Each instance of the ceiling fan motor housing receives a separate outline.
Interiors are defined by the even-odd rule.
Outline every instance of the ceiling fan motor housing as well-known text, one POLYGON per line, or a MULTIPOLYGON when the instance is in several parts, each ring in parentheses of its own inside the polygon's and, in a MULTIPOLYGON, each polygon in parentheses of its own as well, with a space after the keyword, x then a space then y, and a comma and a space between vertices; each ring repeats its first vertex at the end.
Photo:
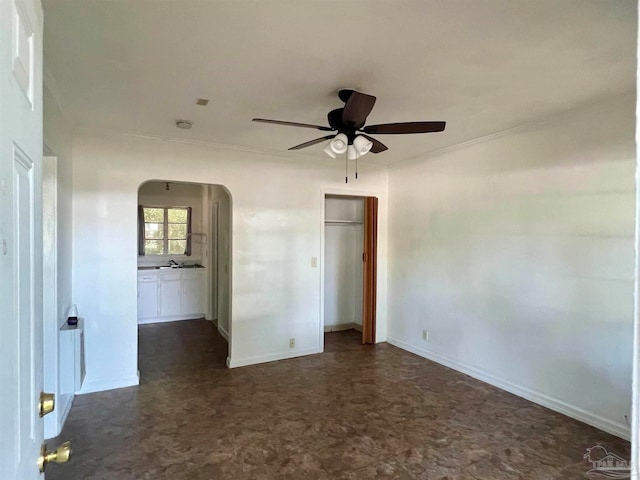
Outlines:
POLYGON ((353 144, 353 142, 357 134, 356 128, 343 124, 343 120, 342 122, 344 108, 339 108, 333 110, 328 113, 328 122, 332 129, 338 131, 339 133, 343 133, 347 136, 349 145, 353 144))

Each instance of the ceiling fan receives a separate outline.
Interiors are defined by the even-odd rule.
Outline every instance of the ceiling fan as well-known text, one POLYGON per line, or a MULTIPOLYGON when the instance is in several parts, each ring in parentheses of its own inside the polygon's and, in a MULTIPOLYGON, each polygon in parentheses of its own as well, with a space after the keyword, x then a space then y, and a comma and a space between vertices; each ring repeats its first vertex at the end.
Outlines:
POLYGON ((384 144, 367 134, 407 134, 440 132, 445 129, 445 121, 430 121, 395 123, 372 125, 365 126, 366 119, 372 110, 376 100, 374 96, 347 89, 339 90, 338 96, 346 105, 342 108, 334 109, 328 113, 328 126, 324 126, 293 122, 258 118, 253 118, 254 122, 259 122, 337 132, 289 148, 289 150, 297 150, 317 144, 327 140, 331 140, 323 151, 335 159, 337 154, 347 153, 347 159, 356 159, 370 151, 377 154, 388 149, 384 144))

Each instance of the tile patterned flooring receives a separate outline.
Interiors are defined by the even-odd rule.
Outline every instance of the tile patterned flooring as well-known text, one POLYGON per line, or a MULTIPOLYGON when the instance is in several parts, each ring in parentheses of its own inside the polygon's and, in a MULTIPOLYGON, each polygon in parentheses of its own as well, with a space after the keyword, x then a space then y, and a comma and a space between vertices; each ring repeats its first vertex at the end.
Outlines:
POLYGON ((209 321, 190 321, 140 326, 141 386, 77 396, 60 440, 71 440, 75 454, 70 464, 49 466, 46 480, 109 479, 195 480, 248 479, 436 479, 440 480, 469 479, 584 479, 589 465, 583 458, 586 448, 599 444, 622 457, 629 458, 629 443, 385 343, 373 346, 361 346, 358 333, 351 331, 326 334, 325 353, 317 355, 230 370, 225 367, 226 344, 209 321))

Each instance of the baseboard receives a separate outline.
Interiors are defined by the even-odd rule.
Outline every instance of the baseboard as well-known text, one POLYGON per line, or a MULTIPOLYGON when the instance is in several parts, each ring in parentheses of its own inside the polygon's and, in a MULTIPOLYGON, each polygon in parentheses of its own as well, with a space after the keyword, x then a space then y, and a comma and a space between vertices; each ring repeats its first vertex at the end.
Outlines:
POLYGON ((109 390, 134 386, 139 385, 139 373, 136 376, 106 380, 95 380, 85 381, 82 386, 81 390, 75 393, 79 395, 109 390))
POLYGON ((74 398, 74 394, 68 395, 60 395, 60 410, 58 436, 62 430, 70 412, 74 398))
POLYGON ((217 328, 219 333, 227 342, 228 344, 229 340, 229 335, 227 331, 219 325, 217 325, 217 328))
POLYGON ((343 331, 347 330, 354 329, 362 333, 362 325, 355 323, 346 323, 344 324, 340 324, 328 326, 324 327, 324 333, 343 331))
POLYGON ((142 319, 138 319, 138 325, 169 322, 191 320, 200 320, 204 318, 201 314, 195 314, 193 315, 182 315, 161 317, 142 319))
POLYGON ((466 365, 436 353, 417 347, 395 337, 388 336, 387 342, 395 346, 470 376, 476 379, 489 384, 540 405, 629 441, 631 436, 630 428, 626 424, 615 422, 606 418, 542 393, 530 389, 498 378, 480 369, 466 365))
POLYGON ((294 350, 285 354, 281 353, 274 353, 245 358, 240 360, 230 359, 228 362, 228 368, 234 368, 258 364, 304 356, 312 354, 321 353, 317 346, 309 349, 299 350, 294 350))

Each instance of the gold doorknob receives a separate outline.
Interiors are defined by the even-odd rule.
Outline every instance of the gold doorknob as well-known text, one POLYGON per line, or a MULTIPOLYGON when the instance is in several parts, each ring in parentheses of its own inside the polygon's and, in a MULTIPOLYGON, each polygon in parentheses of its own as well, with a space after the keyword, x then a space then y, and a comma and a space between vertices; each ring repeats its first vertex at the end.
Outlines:
POLYGON ((55 394, 49 393, 41 392, 38 406, 39 410, 39 416, 42 417, 52 412, 55 408, 55 394))
POLYGON ((47 451, 47 446, 43 442, 41 449, 40 456, 38 460, 38 464, 40 472, 44 472, 48 463, 65 463, 69 461, 72 453, 70 442, 65 442, 59 446, 55 451, 47 451))

